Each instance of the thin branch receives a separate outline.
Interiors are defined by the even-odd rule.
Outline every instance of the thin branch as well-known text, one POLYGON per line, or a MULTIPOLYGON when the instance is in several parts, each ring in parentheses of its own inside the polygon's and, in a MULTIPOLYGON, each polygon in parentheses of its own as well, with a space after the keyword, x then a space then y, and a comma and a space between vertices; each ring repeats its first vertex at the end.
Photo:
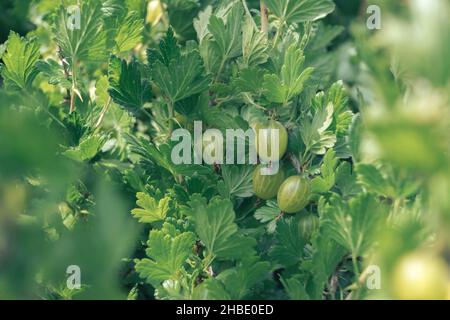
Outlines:
POLYGON ((360 6, 358 16, 361 18, 363 18, 366 13, 366 10, 368 5, 367 0, 362 0, 360 4, 360 6))
POLYGON ((75 94, 74 92, 75 88, 76 87, 72 86, 70 97, 70 103, 69 114, 73 113, 75 110, 75 94))
POLYGON ((273 41, 273 48, 276 48, 278 44, 279 39, 282 35, 284 31, 284 25, 285 23, 282 19, 280 22, 280 26, 279 26, 275 35, 275 37, 273 41))
POLYGON ((268 35, 269 26, 268 21, 268 11, 266 6, 263 0, 260 1, 261 20, 261 32, 265 34, 266 35, 268 35))
POLYGON ((104 107, 101 112, 98 120, 95 126, 95 128, 98 128, 102 122, 111 104, 112 100, 111 96, 110 98, 109 96, 108 99, 104 107))
POLYGON ((175 118, 174 105, 172 101, 167 101, 168 112, 169 116, 169 139, 173 132, 173 119, 175 118))
POLYGON ((226 59, 224 59, 226 58, 222 59, 221 63, 216 76, 213 83, 217 83, 220 79, 221 74, 225 66, 226 59))
MULTIPOLYGON (((68 82, 69 81, 70 81, 71 76, 70 75, 68 68, 67 68, 69 64, 66 59, 63 55, 62 52, 62 50, 59 46, 58 49, 58 55, 62 65, 64 74, 68 82)), ((74 105, 73 93, 71 89, 67 89, 67 98, 70 102, 71 110, 72 108, 73 103, 74 105)))
POLYGON ((76 107, 75 104, 76 99, 75 95, 78 95, 81 101, 83 100, 79 91, 77 88, 77 73, 76 67, 77 69, 77 63, 78 63, 75 57, 73 57, 72 60, 72 75, 71 73, 72 78, 71 97, 69 114, 73 113, 74 112, 76 107))
POLYGON ((146 111, 144 107, 142 107, 141 110, 143 114, 147 116, 150 120, 152 120, 152 116, 147 110, 146 111))

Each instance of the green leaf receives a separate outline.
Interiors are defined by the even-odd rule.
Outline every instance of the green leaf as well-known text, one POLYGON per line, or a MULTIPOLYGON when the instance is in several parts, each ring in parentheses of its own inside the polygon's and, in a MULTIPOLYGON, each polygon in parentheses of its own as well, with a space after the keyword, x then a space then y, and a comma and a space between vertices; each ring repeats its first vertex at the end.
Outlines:
POLYGON ((108 72, 109 80, 109 93, 114 102, 118 104, 131 113, 136 113, 143 107, 145 103, 151 101, 151 87, 149 83, 142 75, 141 67, 140 63, 135 60, 128 63, 124 60, 122 60, 115 56, 110 57, 108 72))
POLYGON ((358 175, 358 181, 365 189, 376 193, 381 196, 393 199, 401 198, 405 198, 415 193, 421 184, 418 179, 405 170, 396 169, 387 164, 385 165, 376 166, 371 164, 358 164, 356 167, 356 171, 358 175))
POLYGON ((203 62, 197 50, 188 50, 180 54, 179 50, 170 28, 165 39, 161 44, 159 52, 149 51, 149 59, 151 66, 152 77, 155 83, 163 92, 165 97, 170 100, 173 105, 176 102, 207 90, 209 86, 210 78, 204 74, 203 62))
POLYGON ((268 74, 264 76, 263 88, 264 92, 264 93, 267 99, 272 102, 279 103, 285 103, 287 94, 287 90, 286 85, 282 84, 281 80, 277 75, 273 74, 268 74))
POLYGON ((360 161, 360 155, 361 141, 363 126, 362 120, 360 116, 361 115, 355 115, 349 129, 349 145, 351 154, 354 161, 356 162, 360 161))
POLYGON ((335 25, 330 25, 319 22, 317 24, 318 31, 316 35, 310 42, 308 46, 309 50, 313 51, 317 51, 325 49, 331 44, 333 40, 343 33, 345 29, 343 26, 335 25))
MULTIPOLYGON (((224 132, 228 129, 248 129, 243 127, 239 121, 241 117, 234 117, 230 114, 226 112, 222 109, 216 108, 211 108, 208 103, 208 99, 201 106, 200 112, 201 120, 205 123, 224 132)), ((203 99, 207 98, 207 95, 203 95, 203 99)))
POLYGON ((358 164, 356 167, 356 171, 358 175, 358 182, 368 190, 378 193, 380 195, 387 197, 391 196, 395 196, 395 191, 389 184, 382 175, 380 171, 373 165, 369 164, 358 164))
POLYGON ((280 278, 281 283, 282 283, 285 290, 291 300, 309 300, 310 298, 306 290, 305 285, 299 278, 299 276, 293 276, 292 278, 286 279, 280 278))
POLYGON ((176 39, 172 28, 169 28, 167 32, 165 37, 161 40, 159 46, 159 50, 151 49, 148 50, 148 56, 149 64, 152 65, 158 61, 167 67, 171 64, 172 60, 178 60, 181 55, 181 50, 178 44, 176 39))
POLYGON ((20 37, 17 33, 11 32, 6 43, 5 49, 7 50, 2 55, 3 65, 0 65, 0 73, 4 80, 5 87, 10 90, 17 90, 28 89, 32 84, 38 72, 36 65, 40 56, 39 45, 36 41, 20 37))
POLYGON ((160 300, 185 300, 190 299, 189 292, 184 289, 186 285, 184 279, 176 280, 168 279, 163 282, 162 285, 156 288, 154 293, 155 299, 160 300))
POLYGON ((270 263, 263 261, 259 261, 258 257, 254 256, 252 257, 248 257, 238 263, 238 265, 234 268, 225 270, 219 274, 216 278, 222 281, 231 299, 236 300, 244 299, 250 292, 254 285, 266 279, 270 274, 270 263))
POLYGON ((199 0, 163 0, 162 2, 166 3, 169 8, 172 9, 176 9, 182 11, 192 10, 193 9, 199 6, 199 0))
POLYGON ((149 258, 145 258, 136 262, 136 270, 142 278, 154 286, 160 285, 163 281, 176 278, 176 274, 182 269, 186 261, 192 253, 195 242, 195 235, 190 232, 181 233, 177 235, 166 234, 163 230, 152 230, 148 239, 146 253, 149 258))
POLYGON ((221 57, 222 64, 231 59, 240 55, 242 51, 242 32, 243 8, 241 3, 236 2, 227 15, 225 21, 221 18, 217 16, 211 16, 209 22, 208 29, 212 36, 212 45, 218 56, 221 57))
POLYGON ((221 167, 222 171, 223 182, 218 186, 220 192, 223 197, 227 197, 229 198, 234 197, 247 198, 253 196, 252 178, 253 170, 254 170, 252 166, 242 165, 225 165, 221 167))
POLYGON ((354 196, 358 194, 362 191, 361 187, 357 184, 356 173, 352 172, 352 168, 351 164, 347 162, 342 162, 339 166, 336 171, 336 186, 339 191, 344 199, 354 196))
POLYGON ((107 34, 104 29, 103 20, 102 5, 100 1, 94 0, 89 1, 84 1, 79 9, 80 17, 79 25, 72 25, 72 16, 75 16, 77 12, 69 12, 67 6, 60 6, 57 11, 55 19, 52 26, 54 34, 62 55, 65 58, 73 65, 76 61, 93 62, 102 61, 107 59, 108 52, 106 49, 107 34))
POLYGON ((281 221, 277 227, 276 236, 277 243, 271 250, 269 254, 276 262, 286 267, 294 265, 300 261, 303 255, 304 246, 306 244, 304 239, 301 234, 300 229, 298 226, 298 221, 294 218, 289 218, 281 221))
POLYGON ((325 155, 322 164, 320 168, 321 176, 316 177, 311 181, 312 187, 312 191, 315 193, 324 193, 329 191, 334 186, 335 182, 335 171, 339 160, 336 158, 335 153, 332 149, 329 149, 325 155))
POLYGON ((327 100, 328 102, 333 104, 334 110, 336 114, 339 114, 346 110, 348 103, 348 97, 342 81, 338 81, 334 83, 333 84, 328 91, 327 100))
POLYGON ((159 147, 164 149, 164 150, 160 150, 153 144, 143 139, 138 139, 131 135, 127 135, 126 137, 130 146, 130 151, 135 154, 141 157, 140 161, 144 163, 145 162, 150 162, 155 164, 163 168, 169 172, 173 175, 177 175, 173 167, 173 164, 170 158, 170 154, 163 151, 167 148, 161 146, 159 147))
POLYGON ((6 43, 4 43, 0 45, 0 58, 1 60, 6 50, 6 43))
POLYGON ((142 40, 142 32, 144 28, 144 22, 142 18, 141 20, 136 12, 130 12, 120 24, 119 24, 116 36, 115 37, 115 51, 118 55, 123 52, 126 52, 136 47, 142 40))
POLYGON ((301 136, 304 143, 308 151, 318 155, 322 155, 326 153, 326 150, 333 147, 337 141, 334 132, 327 131, 331 124, 333 120, 333 106, 331 103, 325 106, 321 106, 316 109, 312 121, 306 120, 302 122, 300 130, 301 136))
POLYGON ((254 215, 255 219, 259 220, 262 223, 268 223, 267 226, 267 233, 271 233, 275 232, 277 224, 278 219, 279 221, 281 211, 278 207, 276 201, 272 200, 270 200, 266 202, 266 206, 264 206, 256 210, 254 215))
POLYGON ((310 259, 302 263, 302 268, 310 273, 312 278, 312 283, 308 289, 308 292, 311 299, 323 299, 323 292, 330 278, 336 270, 337 266, 348 252, 345 248, 341 246, 331 238, 326 227, 324 228, 324 222, 321 218, 319 231, 312 241, 313 252, 310 259))
POLYGON ((175 177, 179 175, 186 176, 191 176, 195 173, 202 174, 208 174, 212 171, 210 168, 202 165, 186 164, 175 165, 172 160, 172 146, 167 144, 162 144, 157 147, 153 144, 143 139, 138 139, 131 135, 127 134, 126 138, 130 146, 130 151, 141 157, 140 162, 150 162, 166 170, 175 177))
POLYGON ((59 63, 52 59, 45 61, 39 61, 36 63, 36 67, 41 73, 47 79, 49 84, 56 85, 60 85, 65 88, 71 88, 71 79, 66 76, 63 68, 59 63))
POLYGON ((255 256, 251 256, 245 258, 238 263, 236 267, 228 269, 222 272, 216 277, 205 280, 201 285, 195 288, 193 299, 222 300, 235 300, 244 299, 249 295, 256 284, 267 279, 270 274, 270 263, 263 261, 259 261, 259 258, 255 256))
POLYGON ((334 121, 336 129, 336 134, 339 136, 348 136, 349 130, 355 116, 353 112, 348 108, 348 96, 342 81, 338 81, 333 84, 330 88, 327 95, 327 104, 332 104, 334 111, 334 121))
MULTIPOLYGON (((128 7, 130 7, 130 1, 114 0, 104 0, 102 6, 102 11, 106 19, 115 18, 122 18, 126 16, 128 7)), ((119 20, 121 19, 116 19, 119 20)))
POLYGON ((195 287, 193 295, 193 300, 232 300, 229 294, 226 290, 222 282, 214 278, 209 278, 202 282, 199 286, 195 287))
POLYGON ((264 33, 255 28, 254 22, 252 17, 246 16, 245 17, 243 28, 243 34, 242 57, 243 63, 245 67, 254 67, 266 63, 269 57, 267 52, 268 48, 268 43, 267 38, 264 33))
POLYGON ((208 205, 205 200, 199 196, 192 196, 189 204, 195 225, 195 229, 199 237, 206 247, 208 255, 216 257, 220 259, 239 259, 253 254, 256 242, 253 238, 245 236, 239 233, 237 224, 235 222, 235 214, 231 201, 227 199, 214 198, 208 205))
POLYGON ((312 123, 313 128, 320 134, 324 132, 329 128, 333 120, 334 106, 330 103, 326 105, 323 105, 317 109, 312 123))
POLYGON ((170 198, 166 197, 158 201, 146 193, 139 192, 137 195, 137 200, 136 204, 142 208, 136 208, 131 211, 133 216, 138 219, 142 223, 151 223, 164 220, 169 210, 169 204, 170 198))
POLYGON ((91 135, 82 139, 80 143, 77 147, 70 148, 63 153, 66 156, 76 161, 82 162, 90 160, 97 155, 104 144, 105 140, 105 136, 95 135, 91 135))
POLYGON ((237 89, 242 92, 246 92, 258 94, 261 90, 261 79, 264 78, 265 73, 264 69, 253 67, 255 68, 246 68, 241 70, 238 78, 234 78, 234 84, 237 89))
POLYGON ((212 14, 212 6, 207 6, 204 11, 200 12, 198 16, 198 18, 194 19, 194 27, 197 33, 197 37, 200 44, 201 44, 203 40, 208 33, 208 25, 210 18, 212 14))
POLYGON ((353 112, 348 110, 339 114, 338 115, 336 121, 336 133, 339 135, 346 136, 353 121, 354 116, 355 116, 353 112))
POLYGON ((330 199, 328 204, 324 205, 321 209, 321 215, 324 220, 324 227, 332 239, 351 252, 354 257, 362 256, 373 243, 373 237, 379 228, 384 217, 384 213, 377 198, 370 194, 360 194, 359 196, 348 201, 343 201, 339 196, 334 195, 330 199))
POLYGON ((276 103, 281 103, 286 104, 293 98, 298 95, 303 91, 304 85, 311 75, 314 69, 310 67, 303 70, 303 66, 305 58, 301 49, 298 48, 296 44, 292 44, 285 53, 284 63, 281 69, 280 77, 275 74, 265 75, 263 85, 264 94, 269 101, 276 103))
POLYGON ((110 96, 108 91, 109 89, 109 81, 108 76, 104 75, 98 79, 96 83, 95 90, 96 99, 95 97, 96 104, 100 106, 104 106, 107 102, 110 96))
POLYGON ((274 14, 280 21, 290 24, 316 20, 324 17, 336 9, 333 0, 265 0, 266 4, 270 12, 274 14))

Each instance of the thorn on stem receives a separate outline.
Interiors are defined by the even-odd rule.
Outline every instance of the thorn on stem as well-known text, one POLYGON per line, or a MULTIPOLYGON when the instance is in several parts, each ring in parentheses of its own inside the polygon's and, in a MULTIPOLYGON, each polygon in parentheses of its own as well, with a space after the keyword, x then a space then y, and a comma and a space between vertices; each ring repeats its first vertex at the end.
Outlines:
POLYGON ((285 212, 283 211, 281 211, 278 216, 277 216, 275 220, 278 222, 278 221, 282 219, 282 218, 285 214, 285 212))

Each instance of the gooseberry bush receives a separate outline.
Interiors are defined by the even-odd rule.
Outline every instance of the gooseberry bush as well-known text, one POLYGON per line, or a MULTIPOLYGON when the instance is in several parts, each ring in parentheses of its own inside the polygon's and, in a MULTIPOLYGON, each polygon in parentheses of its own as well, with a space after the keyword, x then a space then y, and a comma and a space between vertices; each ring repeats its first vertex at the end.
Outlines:
MULTIPOLYGON (((329 0, 266 0, 262 1, 176 0, 153 1, 139 0, 33 0, 26 9, 34 26, 26 35, 11 31, 1 48, 0 137, 0 298, 47 298, 210 299, 417 299, 444 299, 450 294, 448 270, 450 206, 448 76, 448 39, 430 41, 450 34, 446 1, 430 7, 442 19, 435 19, 417 3, 381 6, 386 14, 386 30, 372 31, 365 28, 365 1, 350 4, 329 0), (254 131, 270 128, 278 129, 279 169, 273 176, 260 174, 267 162, 258 149, 258 163, 174 163, 172 153, 178 142, 173 135, 180 129, 193 135, 198 121, 206 129, 254 131), (68 286, 66 270, 71 264, 79 267, 82 283, 77 287, 68 286), (418 22, 426 33, 410 32, 418 22), (433 48, 433 60, 424 47, 433 48)), ((203 141, 199 144, 218 154, 218 144, 212 147, 203 141)), ((261 143, 273 148, 268 138, 261 143)))

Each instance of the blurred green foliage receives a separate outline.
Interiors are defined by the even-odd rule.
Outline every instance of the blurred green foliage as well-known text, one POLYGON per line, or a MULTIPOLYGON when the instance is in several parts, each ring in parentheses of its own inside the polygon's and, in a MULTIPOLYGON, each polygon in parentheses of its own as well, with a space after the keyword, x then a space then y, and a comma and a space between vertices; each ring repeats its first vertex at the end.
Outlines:
POLYGON ((34 26, 30 21, 28 16, 29 8, 30 10, 31 1, 9 0, 3 0, 0 6, 0 42, 3 43, 7 39, 10 30, 14 30, 20 34, 24 34, 31 30, 34 26))

